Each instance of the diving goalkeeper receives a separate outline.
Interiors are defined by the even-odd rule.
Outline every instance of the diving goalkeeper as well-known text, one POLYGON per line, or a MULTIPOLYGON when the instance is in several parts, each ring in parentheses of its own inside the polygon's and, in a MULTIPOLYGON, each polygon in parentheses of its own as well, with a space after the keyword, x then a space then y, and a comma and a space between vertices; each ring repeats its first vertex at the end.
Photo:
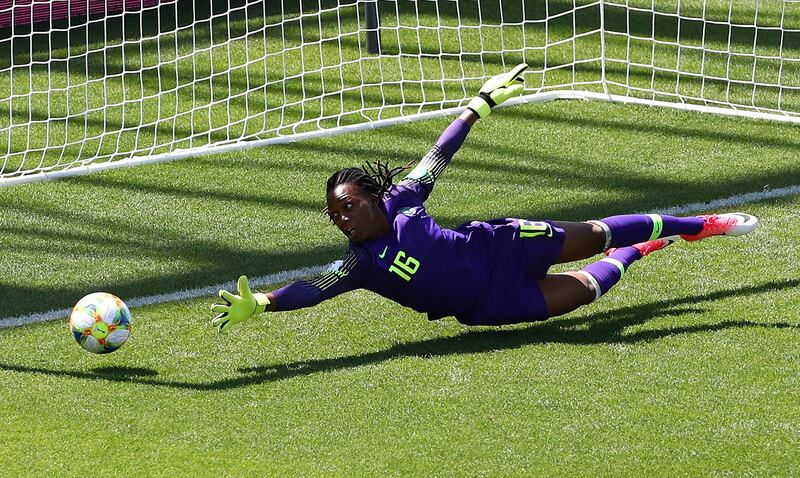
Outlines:
POLYGON ((260 312, 286 311, 309 307, 353 289, 367 289, 427 315, 431 321, 452 315, 465 325, 498 325, 545 320, 571 311, 600 297, 611 289, 634 262, 679 240, 695 241, 717 235, 738 236, 754 230, 758 219, 742 212, 686 218, 652 214, 619 215, 583 222, 571 222, 509 218, 470 222, 453 229, 441 228, 423 206, 444 170, 463 143, 473 123, 490 115, 493 107, 522 92, 525 63, 506 73, 497 75, 486 82, 464 112, 447 127, 431 150, 397 185, 392 179, 407 168, 390 169, 379 161, 364 168, 346 168, 334 173, 327 181, 327 206, 325 213, 350 242, 346 254, 318 278, 296 282, 269 293, 252 293, 244 275, 238 280, 238 295, 224 290, 218 293, 225 303, 211 306, 216 315, 211 323, 222 332, 260 312), (588 258, 603 252, 608 256, 577 271, 549 275, 550 265, 588 258))

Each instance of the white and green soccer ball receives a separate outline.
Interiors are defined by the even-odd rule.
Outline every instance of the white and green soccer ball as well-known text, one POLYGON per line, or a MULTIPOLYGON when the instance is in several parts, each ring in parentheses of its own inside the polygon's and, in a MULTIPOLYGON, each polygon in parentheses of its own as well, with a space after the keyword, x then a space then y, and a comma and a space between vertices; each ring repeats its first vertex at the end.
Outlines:
POLYGON ((74 307, 70 317, 70 326, 72 335, 78 344, 89 352, 100 354, 110 353, 122 346, 129 337, 131 324, 131 314, 125 303, 113 294, 102 292, 96 292, 83 297, 74 307))

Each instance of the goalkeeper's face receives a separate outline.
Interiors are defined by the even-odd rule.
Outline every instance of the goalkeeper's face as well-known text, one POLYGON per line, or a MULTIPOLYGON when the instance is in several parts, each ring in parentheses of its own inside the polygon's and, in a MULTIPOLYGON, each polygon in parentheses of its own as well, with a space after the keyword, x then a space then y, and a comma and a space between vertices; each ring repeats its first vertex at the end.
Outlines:
POLYGON ((376 239, 384 235, 388 229, 388 221, 380 206, 380 200, 375 196, 364 193, 356 184, 350 183, 337 185, 327 196, 327 212, 331 221, 339 228, 346 237, 355 243, 359 244, 371 239, 376 239))

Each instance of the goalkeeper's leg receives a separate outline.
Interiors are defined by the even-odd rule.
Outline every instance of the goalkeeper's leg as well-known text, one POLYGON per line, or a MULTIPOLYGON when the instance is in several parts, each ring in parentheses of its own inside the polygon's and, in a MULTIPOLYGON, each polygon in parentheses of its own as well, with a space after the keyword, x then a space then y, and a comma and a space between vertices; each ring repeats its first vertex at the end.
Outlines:
POLYGON ((678 240, 679 236, 670 236, 625 247, 609 250, 608 257, 589 265, 578 271, 559 274, 550 274, 538 282, 548 309, 548 316, 553 317, 567 313, 593 301, 610 290, 622 277, 632 263, 651 253, 664 248, 678 240))
POLYGON ((615 216, 585 223, 555 223, 566 231, 564 245, 559 263, 584 258, 605 250, 609 256, 578 271, 561 274, 551 274, 538 282, 548 308, 548 315, 552 317, 569 312, 600 297, 618 282, 632 263, 677 241, 680 236, 689 241, 701 240, 707 237, 722 235, 738 236, 749 233, 758 226, 758 218, 744 213, 729 213, 725 214, 683 218, 664 215, 629 215, 615 216))
POLYGON ((704 229, 704 219, 696 217, 677 217, 665 215, 649 214, 630 214, 614 216, 582 223, 572 222, 556 222, 555 224, 565 230, 565 241, 558 263, 569 262, 576 260, 588 258, 611 248, 620 248, 661 238, 679 235, 695 235, 704 229))

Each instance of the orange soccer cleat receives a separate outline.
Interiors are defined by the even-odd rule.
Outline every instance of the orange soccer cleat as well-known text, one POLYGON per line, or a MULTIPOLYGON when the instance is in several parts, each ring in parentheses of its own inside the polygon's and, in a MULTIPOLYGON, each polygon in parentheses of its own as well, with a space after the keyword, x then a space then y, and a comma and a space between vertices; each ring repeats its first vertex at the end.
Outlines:
MULTIPOLYGON (((680 239, 680 236, 675 235, 656 239, 632 245, 635 248, 639 251, 642 257, 644 257, 656 251, 664 248, 680 239)), ((618 249, 616 248, 612 248, 605 251, 605 255, 609 255, 618 249)))
POLYGON ((758 219, 754 216, 744 213, 736 212, 738 213, 729 213, 698 216, 703 218, 704 222, 703 228, 698 234, 692 235, 680 235, 685 241, 696 241, 704 239, 711 236, 723 235, 736 236, 747 234, 756 228, 758 224, 758 219))

